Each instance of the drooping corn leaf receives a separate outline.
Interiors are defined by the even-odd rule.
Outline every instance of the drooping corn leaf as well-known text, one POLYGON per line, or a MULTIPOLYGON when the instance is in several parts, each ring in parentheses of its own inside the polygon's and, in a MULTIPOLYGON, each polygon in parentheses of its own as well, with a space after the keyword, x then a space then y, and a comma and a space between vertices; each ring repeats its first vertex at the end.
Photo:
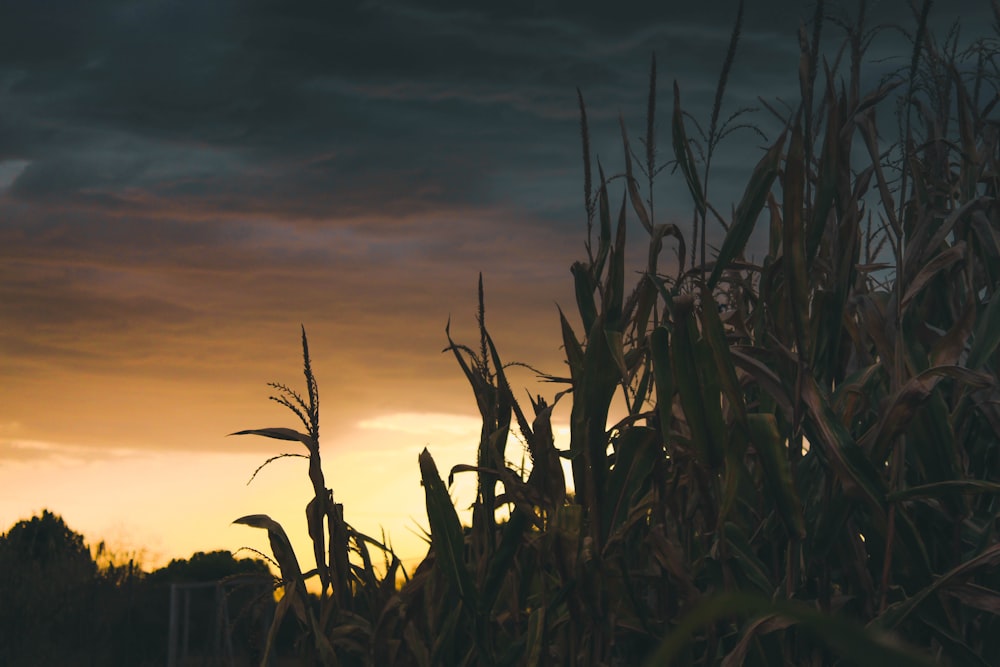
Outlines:
POLYGON ((960 241, 953 246, 935 255, 933 259, 922 266, 919 272, 908 286, 901 302, 901 309, 906 310, 915 297, 922 291, 933 278, 943 271, 949 268, 958 262, 964 260, 966 254, 967 246, 964 241, 960 241))
POLYGON ((895 628, 910 614, 931 595, 937 591, 947 588, 957 583, 961 583, 975 572, 985 568, 994 568, 1000 565, 1000 544, 995 544, 984 551, 948 571, 922 590, 890 606, 870 623, 868 627, 875 627, 889 629, 895 628))
POLYGON ((838 615, 822 613, 795 601, 774 600, 742 593, 728 593, 710 597, 686 615, 660 645, 656 652, 644 663, 646 667, 667 667, 675 664, 675 660, 698 630, 712 623, 735 614, 751 616, 775 615, 790 619, 810 634, 822 640, 840 656, 861 667, 885 667, 891 665, 898 667, 930 667, 935 663, 906 647, 896 638, 884 632, 864 628, 849 620, 838 615))
POLYGON ((339 664, 336 654, 327 637, 321 630, 312 610, 307 604, 308 599, 301 570, 293 548, 282 526, 264 513, 237 518, 233 523, 263 529, 267 531, 272 553, 279 566, 284 586, 283 606, 279 614, 277 610, 269 633, 268 646, 271 647, 282 618, 289 607, 293 610, 307 631, 322 664, 334 666, 339 664))
POLYGON ((994 353, 1000 343, 1000 298, 992 298, 979 319, 973 334, 973 340, 966 364, 970 369, 977 370, 981 368, 994 353))
POLYGON ((307 434, 289 428, 279 427, 270 427, 272 428, 252 429, 243 430, 229 434, 231 435, 256 435, 286 441, 297 441, 303 443, 311 452, 318 447, 313 438, 307 434))
POLYGON ((888 497, 890 502, 904 501, 916 498, 938 498, 956 494, 987 494, 1000 495, 1000 483, 979 480, 959 479, 954 479, 920 485, 891 493, 888 497))
POLYGON ((959 382, 971 389, 979 389, 991 386, 993 381, 990 375, 958 366, 939 366, 926 370, 911 378, 889 399, 878 423, 862 438, 861 443, 864 448, 871 451, 872 460, 878 463, 884 461, 888 453, 889 444, 910 424, 915 413, 931 396, 935 388, 942 379, 950 378, 959 382))

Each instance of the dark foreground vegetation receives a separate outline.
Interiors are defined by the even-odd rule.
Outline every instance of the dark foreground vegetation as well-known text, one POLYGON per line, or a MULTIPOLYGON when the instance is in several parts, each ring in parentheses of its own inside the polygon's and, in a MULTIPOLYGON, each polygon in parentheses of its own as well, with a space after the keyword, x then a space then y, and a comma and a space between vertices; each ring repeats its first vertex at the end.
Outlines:
POLYGON ((303 332, 306 393, 275 384, 276 399, 297 414, 304 429, 272 428, 243 431, 303 445, 314 497, 305 510, 314 553, 295 555, 280 525, 259 514, 237 520, 268 531, 284 585, 274 623, 294 615, 316 665, 759 665, 996 665, 1000 651, 1000 407, 998 387, 1000 328, 1000 237, 997 42, 985 40, 959 50, 956 33, 936 34, 926 1, 899 30, 913 49, 900 71, 863 89, 865 50, 883 31, 866 24, 864 1, 849 18, 828 19, 821 1, 800 37, 799 102, 764 104, 783 127, 748 168, 745 193, 733 211, 718 210, 709 199, 710 162, 720 140, 742 120, 723 121, 725 86, 740 32, 738 18, 710 120, 700 125, 685 114, 676 84, 669 119, 671 154, 664 162, 657 152, 656 69, 652 68, 643 151, 634 151, 622 124, 623 172, 610 178, 592 160, 582 94, 586 229, 585 257, 572 266, 577 312, 559 312, 552 331, 565 350, 566 372, 549 376, 554 394, 521 407, 485 321, 480 282, 479 340, 471 347, 447 341, 471 387, 484 422, 476 460, 449 471, 479 479, 471 526, 463 529, 430 451, 418 456, 431 535, 428 556, 398 590, 399 559, 377 541, 352 529, 325 484, 320 458, 318 391, 303 332), (654 176, 671 172, 684 183, 694 205, 690 230, 654 218, 654 176), (569 405, 569 449, 554 446, 550 415, 558 402, 569 405), (626 268, 626 234, 648 242, 647 262, 626 268), (510 464, 515 433, 527 448, 529 470, 510 464), (303 604, 309 576, 322 583, 320 607, 303 604), (608 424, 613 399, 623 404, 626 417, 608 424), (823 42, 842 45, 830 60, 818 56, 823 42), (707 247, 708 231, 722 229, 720 247, 707 247))
MULTIPOLYGON (((183 633, 177 632, 176 666, 199 664, 259 664, 274 607, 268 566, 261 560, 236 559, 227 551, 194 554, 190 559, 175 560, 160 569, 145 574, 132 559, 119 562, 101 543, 93 554, 80 535, 71 530, 59 516, 44 510, 42 514, 16 524, 0 537, 0 664, 6 667, 167 666, 171 585, 224 581, 233 662, 209 662, 205 658, 228 657, 225 645, 215 646, 222 629, 215 624, 219 609, 212 587, 192 588, 187 612, 190 619, 186 653, 190 660, 181 662, 183 633)), ((282 639, 280 654, 292 653, 292 633, 282 639)), ((178 614, 178 629, 183 618, 178 614)))

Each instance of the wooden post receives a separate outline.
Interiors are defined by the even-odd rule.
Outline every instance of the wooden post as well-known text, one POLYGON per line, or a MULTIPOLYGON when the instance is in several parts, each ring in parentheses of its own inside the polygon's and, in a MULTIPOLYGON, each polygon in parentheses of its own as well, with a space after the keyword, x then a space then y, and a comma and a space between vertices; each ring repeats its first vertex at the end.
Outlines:
POLYGON ((189 656, 190 621, 191 587, 186 585, 183 589, 184 595, 184 605, 182 631, 181 661, 185 662, 189 656))
POLYGON ((219 584, 221 592, 222 614, 222 625, 224 632, 225 652, 230 667, 234 667, 235 663, 235 654, 232 639, 232 626, 228 608, 228 599, 226 595, 225 588, 222 584, 219 584))
POLYGON ((177 638, 178 594, 177 584, 171 584, 170 591, 169 618, 168 647, 168 667, 177 667, 177 638))

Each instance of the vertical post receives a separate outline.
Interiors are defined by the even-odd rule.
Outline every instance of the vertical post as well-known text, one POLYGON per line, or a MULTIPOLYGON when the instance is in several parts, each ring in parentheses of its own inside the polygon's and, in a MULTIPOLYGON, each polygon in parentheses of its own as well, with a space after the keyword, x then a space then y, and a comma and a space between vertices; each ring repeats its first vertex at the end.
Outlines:
POLYGON ((185 585, 184 590, 184 617, 182 629, 182 637, 181 660, 186 661, 189 654, 190 620, 191 588, 185 585))
POLYGON ((213 657, 217 664, 220 663, 222 643, 222 619, 221 596, 220 598, 221 588, 220 583, 216 582, 214 589, 214 620, 212 641, 213 647, 213 657))
POLYGON ((226 657, 228 658, 228 663, 230 667, 234 667, 235 663, 235 654, 232 639, 232 631, 233 627, 228 610, 229 604, 224 585, 220 583, 222 594, 222 614, 226 657))
POLYGON ((168 667, 177 667, 177 635, 178 595, 177 584, 173 583, 170 586, 169 621, 168 642, 168 667))
MULTIPOLYGON (((259 584, 260 588, 253 592, 260 597, 259 613, 254 616, 259 625, 258 632, 258 639, 255 643, 256 648, 254 650, 262 656, 267 643, 267 639, 274 620, 274 590, 270 581, 261 580, 259 584)), ((276 659, 274 653, 268 655, 267 664, 261 663, 261 667, 274 667, 276 659)))

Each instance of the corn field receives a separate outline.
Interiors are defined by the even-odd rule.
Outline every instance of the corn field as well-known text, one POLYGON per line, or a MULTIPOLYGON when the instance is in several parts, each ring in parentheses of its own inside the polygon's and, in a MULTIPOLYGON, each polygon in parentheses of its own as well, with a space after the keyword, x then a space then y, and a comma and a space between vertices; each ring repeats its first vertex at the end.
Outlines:
POLYGON ((314 496, 305 511, 314 548, 305 574, 280 525, 261 514, 236 520, 269 531, 282 593, 272 635, 290 611, 302 628, 306 665, 578 665, 996 665, 1000 655, 1000 298, 1000 164, 996 41, 983 40, 967 52, 931 34, 928 1, 913 11, 909 64, 872 90, 862 90, 862 67, 872 34, 862 2, 853 21, 832 21, 819 3, 812 25, 801 30, 798 106, 767 107, 784 127, 749 172, 743 195, 730 215, 715 208, 708 195, 713 151, 732 126, 719 115, 742 24, 741 2, 709 124, 693 127, 675 82, 670 113, 670 160, 660 163, 656 148, 657 63, 652 61, 644 152, 635 152, 622 122, 623 172, 609 178, 591 156, 584 96, 579 97, 584 163, 585 256, 572 266, 577 311, 557 313, 568 377, 548 376, 554 394, 520 405, 485 321, 482 282, 479 287, 479 341, 467 347, 446 334, 448 347, 473 390, 483 425, 475 460, 449 471, 478 478, 471 526, 463 526, 429 450, 418 456, 430 531, 428 556, 407 574, 389 547, 353 529, 324 481, 319 447, 319 396, 303 329, 306 394, 276 384, 276 399, 297 414, 305 430, 274 428, 241 431, 304 444, 314 496), (690 227, 656 220, 652 195, 655 176, 671 172, 686 183, 693 209, 690 227), (556 448, 551 418, 558 401, 571 401, 569 449, 556 448), (626 268, 626 235, 648 239, 647 265, 626 268), (528 472, 510 463, 514 432, 527 444, 528 472), (842 38, 834 62, 820 58, 820 41, 842 38), (322 590, 318 605, 305 592, 305 577, 317 576, 322 590), (609 425, 613 401, 622 401, 627 415, 609 425), (705 242, 710 233, 724 238, 717 249, 705 242))

